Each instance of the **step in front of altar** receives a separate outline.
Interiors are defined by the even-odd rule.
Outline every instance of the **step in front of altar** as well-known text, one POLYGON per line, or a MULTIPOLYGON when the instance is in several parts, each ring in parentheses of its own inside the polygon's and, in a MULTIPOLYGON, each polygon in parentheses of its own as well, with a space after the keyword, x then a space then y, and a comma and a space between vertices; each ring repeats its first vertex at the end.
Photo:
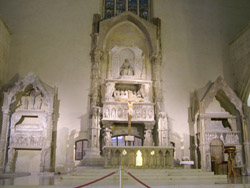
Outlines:
MULTIPOLYGON (((174 185, 195 184, 193 185, 202 184, 227 184, 227 177, 224 175, 216 175, 212 172, 204 172, 199 169, 125 169, 123 175, 123 179, 124 185, 137 185, 138 183, 133 178, 128 175, 125 171, 129 172, 137 178, 150 186, 170 185, 174 185)), ((114 169, 82 169, 81 171, 75 172, 69 175, 62 176, 62 180, 66 181, 70 180, 84 184, 104 176, 112 172, 117 171, 114 169)), ((119 185, 119 172, 99 182, 95 183, 95 185, 111 185, 115 184, 119 185)))

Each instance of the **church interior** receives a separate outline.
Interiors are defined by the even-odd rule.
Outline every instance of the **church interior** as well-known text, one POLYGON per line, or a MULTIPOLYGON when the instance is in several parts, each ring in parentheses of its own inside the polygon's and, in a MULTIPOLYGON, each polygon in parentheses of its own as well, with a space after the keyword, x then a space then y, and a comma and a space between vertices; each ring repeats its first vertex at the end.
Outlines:
MULTIPOLYGON (((250 4, 248 0, 107 0, 0 0, 0 103, 1 107, 0 126, 0 185, 25 185, 24 179, 18 180, 18 176, 31 177, 35 174, 39 179, 34 185, 72 185, 80 185, 83 176, 88 183, 88 175, 94 179, 118 169, 126 169, 123 173, 129 171, 148 180, 143 174, 155 173, 159 180, 157 184, 153 178, 147 181, 154 186, 161 186, 173 184, 192 184, 197 176, 205 179, 197 183, 227 184, 232 179, 235 184, 235 177, 245 177, 249 181, 238 182, 238 186, 250 182, 247 178, 250 174, 250 4), (41 176, 51 176, 45 182, 41 183, 41 176), (178 179, 177 174, 186 177, 186 181, 178 179), (163 177, 172 175, 174 178, 165 181, 163 177), (66 184, 60 183, 58 176, 65 180, 66 184)), ((131 182, 126 180, 131 187, 135 187, 131 182)))

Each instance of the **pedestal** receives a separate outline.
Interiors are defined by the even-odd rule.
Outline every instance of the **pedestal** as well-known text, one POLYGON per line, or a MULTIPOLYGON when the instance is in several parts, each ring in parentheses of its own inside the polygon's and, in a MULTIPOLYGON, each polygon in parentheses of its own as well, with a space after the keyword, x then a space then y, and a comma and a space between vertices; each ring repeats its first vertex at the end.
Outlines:
POLYGON ((89 148, 86 152, 86 154, 82 160, 79 164, 78 166, 86 166, 99 167, 99 166, 103 167, 104 165, 104 159, 100 154, 100 152, 98 148, 89 148))

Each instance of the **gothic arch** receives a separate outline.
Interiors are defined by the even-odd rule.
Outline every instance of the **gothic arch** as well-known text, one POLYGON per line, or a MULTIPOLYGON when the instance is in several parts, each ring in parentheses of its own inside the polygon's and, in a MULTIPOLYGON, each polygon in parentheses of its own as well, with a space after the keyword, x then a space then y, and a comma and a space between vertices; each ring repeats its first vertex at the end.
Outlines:
POLYGON ((11 105, 15 103, 19 100, 21 96, 15 96, 19 93, 21 93, 23 92, 29 87, 37 89, 39 89, 44 96, 46 100, 46 102, 50 105, 49 107, 50 111, 53 111, 53 105, 52 106, 49 104, 53 104, 53 99, 55 93, 55 89, 48 86, 45 89, 45 86, 34 73, 28 73, 28 75, 22 79, 16 82, 14 86, 10 88, 9 89, 8 91, 4 93, 4 98, 3 109, 8 110, 10 110, 11 105))
POLYGON ((107 20, 101 21, 100 24, 100 28, 103 28, 100 30, 99 37, 98 48, 104 50, 105 50, 106 40, 115 28, 125 23, 129 23, 130 24, 143 34, 148 44, 148 49, 150 54, 152 53, 156 53, 156 45, 152 45, 156 43, 156 39, 157 41, 155 34, 157 29, 156 26, 149 22, 148 22, 134 14, 130 12, 125 12, 120 15, 107 20))
POLYGON ((217 97, 220 101, 221 103, 222 99, 222 98, 227 99, 228 99, 228 102, 232 103, 236 108, 239 112, 242 117, 244 117, 243 111, 242 108, 242 103, 241 101, 235 93, 228 85, 225 81, 220 75, 215 82, 211 84, 205 94, 200 101, 200 110, 203 112, 205 112, 205 110, 212 101, 214 97, 218 96, 217 97), (224 92, 221 92, 222 91, 224 92))

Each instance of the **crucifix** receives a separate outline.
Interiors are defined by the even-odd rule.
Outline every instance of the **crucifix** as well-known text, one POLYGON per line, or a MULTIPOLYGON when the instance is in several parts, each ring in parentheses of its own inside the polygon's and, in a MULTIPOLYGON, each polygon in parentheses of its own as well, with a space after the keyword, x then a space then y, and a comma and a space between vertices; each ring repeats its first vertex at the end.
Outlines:
MULTIPOLYGON (((132 95, 133 95, 132 91, 129 90, 128 93, 128 98, 118 98, 115 100, 122 102, 127 102, 128 106, 128 136, 131 136, 131 121, 133 114, 133 104, 135 103, 142 102, 145 100, 141 98, 133 98, 132 95)), ((129 147, 131 144, 131 143, 129 140, 128 143, 129 147)))

